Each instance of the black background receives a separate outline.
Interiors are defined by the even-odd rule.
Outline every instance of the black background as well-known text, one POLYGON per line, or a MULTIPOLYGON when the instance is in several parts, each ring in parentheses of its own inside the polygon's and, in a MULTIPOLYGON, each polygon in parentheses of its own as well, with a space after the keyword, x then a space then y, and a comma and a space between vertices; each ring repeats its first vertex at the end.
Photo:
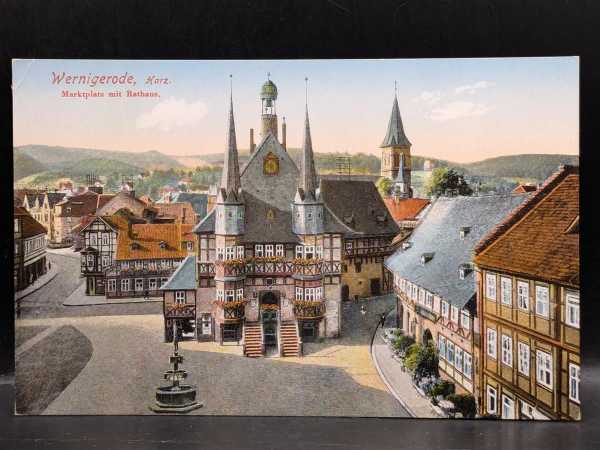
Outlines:
POLYGON ((597 346, 600 339, 598 271, 597 172, 599 157, 599 82, 600 3, 596 1, 552 0, 387 0, 221 1, 49 0, 0 0, 0 140, 3 158, 0 167, 3 211, 0 220, 4 233, 0 243, 0 258, 3 292, 0 316, 0 375, 13 372, 13 319, 11 242, 12 178, 11 58, 200 59, 496 57, 580 55, 581 87, 582 295, 583 322, 582 423, 536 423, 402 419, 294 418, 228 417, 137 417, 133 416, 61 417, 13 417, 13 392, 11 384, 0 384, 0 448, 74 449, 78 448, 183 449, 215 448, 226 449, 335 449, 344 448, 405 449, 600 448, 599 412, 600 368, 597 346))

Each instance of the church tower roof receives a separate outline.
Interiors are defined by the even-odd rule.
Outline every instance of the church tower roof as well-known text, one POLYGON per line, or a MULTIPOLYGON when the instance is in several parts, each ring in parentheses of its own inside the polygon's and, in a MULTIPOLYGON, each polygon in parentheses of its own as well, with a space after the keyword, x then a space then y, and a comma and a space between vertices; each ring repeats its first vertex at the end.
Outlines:
POLYGON ((391 114, 386 135, 380 147, 382 148, 400 146, 411 146, 410 142, 406 136, 404 131, 397 98, 397 95, 395 95, 391 114))
POLYGON ((224 159, 223 168, 220 186, 224 199, 232 199, 231 196, 235 199, 241 186, 238 153, 236 139, 235 127, 233 109, 232 95, 230 95, 230 106, 228 123, 227 146, 224 159))

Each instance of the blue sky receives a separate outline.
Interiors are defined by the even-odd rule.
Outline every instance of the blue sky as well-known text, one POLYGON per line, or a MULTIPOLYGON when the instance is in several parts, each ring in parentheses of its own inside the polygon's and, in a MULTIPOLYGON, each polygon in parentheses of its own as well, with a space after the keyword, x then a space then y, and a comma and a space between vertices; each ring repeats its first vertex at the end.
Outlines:
MULTIPOLYGON (((230 74, 233 74, 233 96, 239 148, 248 148, 248 130, 252 127, 258 132, 260 121, 259 91, 269 72, 279 91, 277 115, 286 117, 289 147, 301 146, 305 95, 304 77, 309 77, 309 108, 314 149, 318 152, 343 151, 379 154, 392 104, 396 79, 400 107, 406 133, 413 145, 412 153, 461 162, 473 161, 495 156, 523 153, 579 153, 579 71, 577 57, 558 58, 355 60, 173 61, 17 60, 13 62, 14 145, 40 144, 86 147, 133 151, 156 150, 173 155, 198 155, 224 151, 230 74), (160 98, 60 98, 61 87, 51 84, 52 71, 70 74, 133 74, 138 82, 134 89, 154 90, 160 92, 160 98), (148 74, 169 78, 172 84, 156 87, 142 85, 148 74)), ((93 88, 71 85, 70 90, 88 91, 93 88)), ((111 88, 96 86, 94 90, 108 92, 111 88)))

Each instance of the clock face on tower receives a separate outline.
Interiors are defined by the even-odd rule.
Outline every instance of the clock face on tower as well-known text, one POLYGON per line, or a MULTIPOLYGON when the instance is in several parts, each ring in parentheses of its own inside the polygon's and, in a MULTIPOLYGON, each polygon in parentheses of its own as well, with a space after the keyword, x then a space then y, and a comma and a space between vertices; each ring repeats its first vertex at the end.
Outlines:
POLYGON ((278 174, 279 170, 279 160, 277 156, 270 152, 269 152, 264 159, 263 164, 263 173, 266 175, 273 176, 278 174))

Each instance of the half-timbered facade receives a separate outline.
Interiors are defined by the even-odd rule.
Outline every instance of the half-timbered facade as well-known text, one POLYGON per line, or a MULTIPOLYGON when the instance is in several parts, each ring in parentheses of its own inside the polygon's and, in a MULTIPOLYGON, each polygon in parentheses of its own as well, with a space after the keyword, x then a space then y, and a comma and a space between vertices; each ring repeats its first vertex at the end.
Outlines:
POLYGON ((38 222, 22 207, 14 207, 14 285, 15 291, 19 291, 29 286, 47 272, 46 255, 46 229, 38 222))
POLYGON ((473 394, 477 391, 474 360, 474 344, 478 338, 478 318, 475 300, 475 282, 471 261, 472 250, 482 237, 525 199, 525 195, 499 195, 495 196, 439 198, 433 202, 429 211, 415 231, 385 263, 388 270, 393 273, 397 304, 398 324, 405 333, 414 337, 418 343, 430 343, 438 349, 440 375, 455 383, 457 392, 473 394))
POLYGON ((275 112, 277 89, 270 79, 261 89, 262 113, 262 140, 253 150, 245 167, 239 168, 232 104, 230 109, 228 136, 221 183, 216 192, 215 206, 194 229, 198 237, 197 263, 196 328, 207 326, 209 316, 212 320, 211 337, 219 342, 232 341, 243 344, 246 356, 272 355, 291 356, 302 354, 302 343, 320 337, 337 337, 342 332, 341 313, 341 298, 362 297, 380 293, 383 289, 383 257, 391 252, 390 244, 398 230, 372 182, 337 180, 318 180, 315 168, 308 114, 305 118, 303 150, 299 169, 277 137, 277 118, 275 112))
POLYGON ((476 246, 474 260, 476 267, 478 286, 477 292, 478 308, 481 313, 480 382, 481 388, 478 398, 482 413, 497 415, 504 419, 529 419, 577 420, 581 418, 580 376, 581 364, 580 339, 579 247, 579 173, 576 167, 563 166, 525 203, 476 246))

